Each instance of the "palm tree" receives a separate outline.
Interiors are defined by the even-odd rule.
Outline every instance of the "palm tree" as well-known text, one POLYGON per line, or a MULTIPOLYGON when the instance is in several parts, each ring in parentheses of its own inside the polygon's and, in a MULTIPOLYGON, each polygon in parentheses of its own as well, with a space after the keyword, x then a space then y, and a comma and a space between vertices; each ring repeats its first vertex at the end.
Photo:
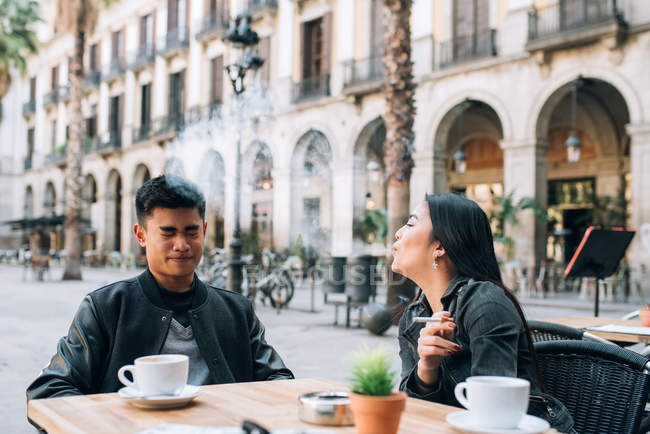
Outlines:
POLYGON ((99 11, 103 7, 107 7, 116 0, 58 0, 57 4, 55 21, 57 29, 64 32, 72 33, 75 38, 75 44, 69 72, 70 94, 69 112, 71 116, 69 126, 69 138, 67 148, 67 164, 65 173, 66 197, 65 240, 65 248, 67 256, 62 280, 81 280, 81 266, 82 232, 81 221, 83 180, 81 163, 82 159, 82 138, 83 118, 81 109, 83 70, 83 62, 86 40, 86 36, 92 34, 96 25, 99 11))
MULTIPOLYGON (((384 117, 386 128, 386 139, 384 156, 387 180, 387 197, 388 231, 389 239, 408 218, 410 191, 409 186, 411 173, 413 166, 412 154, 414 137, 413 128, 415 115, 413 78, 411 56, 411 38, 410 23, 412 0, 383 0, 385 11, 385 45, 383 58, 384 68, 384 82, 383 91, 386 102, 386 113, 384 117)), ((392 255, 387 258, 388 268, 388 290, 387 305, 395 307, 400 305, 399 295, 413 297, 413 285, 397 278, 390 270, 392 255)), ((399 311, 397 307, 393 311, 399 311)))
POLYGON ((0 120, 2 116, 2 109, 1 100, 7 93, 11 83, 10 68, 17 68, 21 73, 25 73, 26 65, 25 57, 37 51, 37 40, 36 35, 32 28, 33 24, 40 20, 38 3, 34 1, 16 0, 1 0, 0 5, 0 120))

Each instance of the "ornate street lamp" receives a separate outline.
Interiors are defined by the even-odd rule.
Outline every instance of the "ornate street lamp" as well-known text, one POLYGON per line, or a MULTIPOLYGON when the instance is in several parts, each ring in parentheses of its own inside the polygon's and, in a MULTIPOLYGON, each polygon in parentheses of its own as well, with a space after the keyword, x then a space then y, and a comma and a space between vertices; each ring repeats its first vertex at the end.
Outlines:
POLYGON ((580 149, 582 146, 581 140, 577 137, 576 128, 577 95, 577 90, 580 79, 574 81, 571 92, 572 92, 572 105, 571 110, 572 130, 571 134, 565 142, 565 146, 567 150, 567 155, 569 163, 578 163, 580 158, 580 149))
POLYGON ((460 174, 464 174, 466 170, 466 163, 467 157, 463 150, 462 140, 463 128, 463 117, 464 111, 470 107, 471 103, 469 99, 465 99, 460 105, 459 110, 460 110, 458 122, 458 137, 459 145, 458 149, 453 156, 454 166, 456 173, 460 174))
MULTIPOLYGON (((253 48, 259 41, 259 37, 256 32, 251 29, 249 16, 237 16, 233 24, 223 37, 224 42, 231 43, 234 48, 242 49, 243 53, 238 61, 225 67, 227 73, 232 85, 236 99, 245 90, 244 79, 248 70, 256 70, 263 65, 264 61, 253 48)), ((240 221, 241 193, 241 128, 237 130, 236 153, 236 167, 235 216, 235 225, 232 240, 230 244, 231 255, 228 278, 228 290, 241 293, 242 275, 242 266, 241 253, 242 247, 240 221)))

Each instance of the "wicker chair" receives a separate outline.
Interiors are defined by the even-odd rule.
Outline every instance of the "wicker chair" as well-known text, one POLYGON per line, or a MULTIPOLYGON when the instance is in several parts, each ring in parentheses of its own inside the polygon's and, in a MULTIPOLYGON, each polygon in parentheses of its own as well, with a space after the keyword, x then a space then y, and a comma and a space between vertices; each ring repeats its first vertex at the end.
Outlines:
POLYGON ((527 322, 534 342, 540 342, 562 340, 582 340, 602 343, 605 344, 613 344, 612 342, 579 329, 559 324, 548 322, 532 320, 527 322))
POLYGON ((567 408, 574 419, 576 431, 583 433, 621 433, 634 434, 638 431, 650 388, 650 364, 646 358, 633 352, 614 346, 591 342, 566 340, 541 342, 535 344, 539 366, 547 391, 561 401, 567 408))

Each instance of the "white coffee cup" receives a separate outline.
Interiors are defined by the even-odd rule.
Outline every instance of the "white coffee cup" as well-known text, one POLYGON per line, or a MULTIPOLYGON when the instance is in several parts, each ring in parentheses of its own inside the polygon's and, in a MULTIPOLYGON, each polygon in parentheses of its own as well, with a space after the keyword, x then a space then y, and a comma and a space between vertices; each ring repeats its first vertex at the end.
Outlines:
POLYGON ((528 407, 530 384, 527 380, 518 378, 493 376, 473 376, 456 385, 454 392, 459 403, 469 410, 472 425, 483 428, 516 428, 520 423, 528 407))
POLYGON ((162 355, 156 355, 146 356, 138 358, 134 361, 134 365, 126 365, 120 368, 118 372, 118 379, 126 386, 136 389, 144 396, 163 395, 179 395, 183 390, 188 380, 189 364, 189 356, 180 354, 166 354, 162 355), (126 371, 132 374, 134 381, 128 380, 125 375, 126 371))

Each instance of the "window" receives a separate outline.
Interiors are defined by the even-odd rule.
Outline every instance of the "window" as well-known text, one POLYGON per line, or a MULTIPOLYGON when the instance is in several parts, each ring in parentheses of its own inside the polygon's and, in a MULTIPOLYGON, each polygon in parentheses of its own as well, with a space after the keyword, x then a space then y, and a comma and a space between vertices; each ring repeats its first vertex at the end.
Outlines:
POLYGON ((153 54, 154 40, 154 17, 152 12, 146 15, 141 17, 140 22, 140 44, 141 50, 146 50, 146 54, 153 54))
POLYGON ((184 110, 184 70, 170 75, 169 105, 169 113, 170 117, 180 117, 184 110))
POLYGON ((34 128, 30 128, 27 132, 27 154, 26 158, 31 160, 33 156, 34 148, 34 128))
POLYGON ((89 57, 90 55, 89 63, 89 67, 91 71, 98 71, 100 70, 99 61, 99 45, 100 44, 96 43, 90 46, 89 57))
POLYGON ((123 31, 119 30, 112 33, 112 59, 119 59, 123 58, 124 52, 124 44, 123 31))
POLYGON ((58 70, 58 66, 56 66, 51 68, 51 90, 53 91, 57 90, 58 86, 58 75, 59 77, 58 70))
POLYGON ((223 56, 218 56, 210 60, 210 75, 211 73, 210 82, 210 103, 223 103, 223 81, 224 73, 223 56))
POLYGON ((370 57, 377 57, 383 55, 384 40, 385 26, 383 16, 384 9, 383 8, 382 0, 372 0, 371 9, 370 50, 370 57))
POLYGON ((465 36, 474 35, 489 31, 489 2, 482 0, 456 0, 453 4, 453 32, 454 38, 465 36))
POLYGON ((303 58, 303 78, 308 78, 320 75, 322 70, 323 54, 323 31, 322 18, 320 18, 315 20, 305 23, 304 35, 303 58))
POLYGON ((123 95, 117 95, 110 98, 109 124, 109 130, 111 134, 117 134, 121 131, 122 127, 122 113, 123 95))
POLYGON ((151 119, 151 83, 147 83, 141 87, 141 101, 140 126, 149 126, 151 119))
POLYGON ((34 101, 36 98, 35 93, 36 95, 36 77, 31 77, 30 80, 30 92, 29 90, 30 97, 30 101, 34 101))
POLYGON ((93 106, 91 110, 91 116, 86 119, 86 129, 85 133, 86 137, 90 138, 94 138, 97 134, 97 107, 93 106))
POLYGON ((187 21, 187 0, 168 0, 168 17, 167 28, 168 30, 183 29, 186 27, 187 21))
POLYGON ((57 125, 57 121, 53 120, 51 124, 51 152, 54 152, 54 150, 56 146, 56 139, 57 125))

